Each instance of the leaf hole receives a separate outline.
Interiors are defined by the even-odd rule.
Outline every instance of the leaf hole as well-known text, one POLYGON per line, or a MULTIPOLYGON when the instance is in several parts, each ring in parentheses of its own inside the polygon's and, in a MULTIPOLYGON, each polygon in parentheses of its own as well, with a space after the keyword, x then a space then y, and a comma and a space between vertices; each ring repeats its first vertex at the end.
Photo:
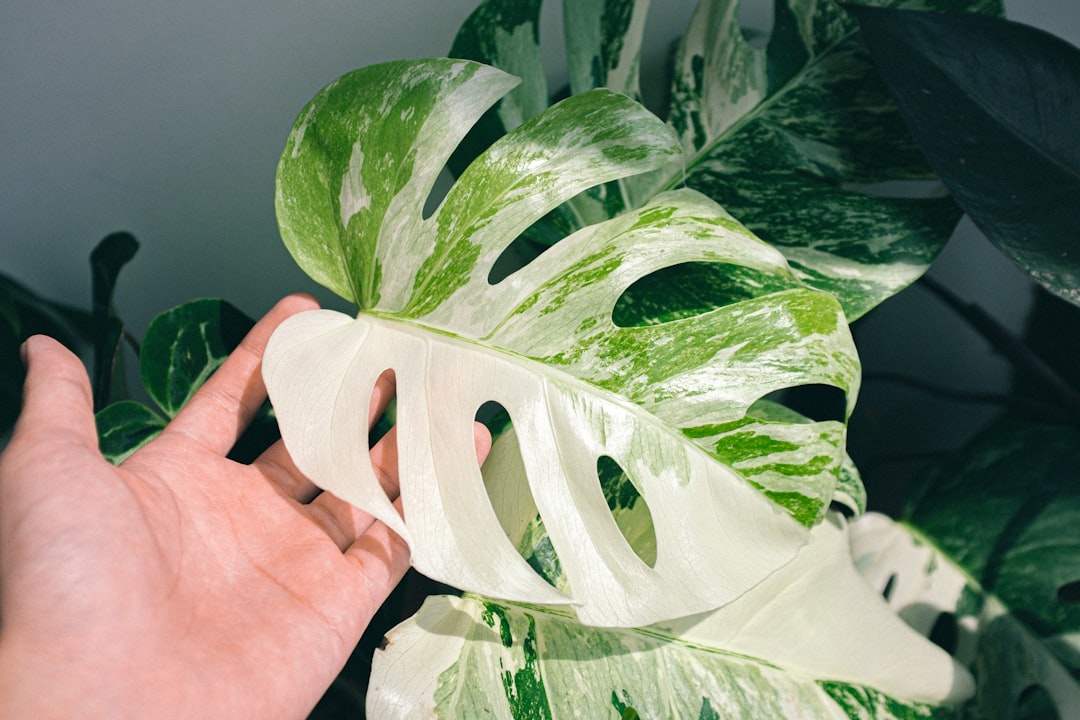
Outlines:
POLYGON ((955 655, 959 640, 959 628, 955 613, 945 612, 938 615, 928 637, 929 640, 951 655, 955 655))
POLYGON ((790 282, 774 275, 749 268, 719 263, 689 262, 672 265, 639 278, 626 289, 617 301, 613 310, 613 322, 620 327, 634 327, 652 325, 702 314, 715 309, 785 289, 790 286, 790 282))
POLYGON ((1060 720, 1060 714, 1051 694, 1041 685, 1034 684, 1027 687, 1020 693, 1013 718, 1017 720, 1060 720))
POLYGON ((632 480, 615 460, 607 456, 600 456, 597 461, 597 474, 610 510, 617 526, 631 548, 642 561, 651 568, 655 566, 657 554, 655 529, 650 509, 632 480))
POLYGON ((396 399, 393 395, 397 377, 392 369, 386 369, 380 374, 374 386, 371 401, 373 411, 384 406, 371 423, 368 432, 369 459, 373 470, 387 498, 392 502, 398 497, 399 492, 396 483, 398 476, 398 447, 396 433, 390 433, 396 423, 396 399), (395 478, 392 486, 389 478, 395 478))
POLYGON ((542 242, 535 236, 530 234, 531 228, 513 240, 502 252, 489 270, 488 279, 489 284, 495 285, 527 265, 538 257, 549 248, 550 244, 542 242))
POLYGON ((510 414, 499 402, 490 401, 480 405, 475 414, 475 420, 487 426, 493 437, 492 449, 482 468, 485 487, 492 508, 507 538, 526 562, 547 582, 564 593, 568 593, 569 586, 562 572, 561 565, 539 513, 529 485, 522 456, 510 414))
POLYGON ((448 167, 444 166, 429 190, 422 208, 422 217, 425 221, 430 218, 442 203, 454 181, 448 167))
POLYGON ((1063 603, 1080 603, 1080 580, 1074 580, 1059 587, 1056 594, 1059 601, 1063 603))
POLYGON ((626 209, 617 183, 612 182, 591 187, 561 204, 528 227, 506 247, 493 264, 488 276, 488 282, 493 286, 527 265, 564 238, 582 228, 614 217, 626 209))
POLYGON ((841 515, 845 518, 850 521, 854 519, 856 513, 854 508, 848 506, 847 504, 836 501, 831 501, 829 507, 830 511, 841 515))
MULTIPOLYGON (((368 445, 370 449, 396 424, 396 397, 391 397, 385 404, 383 411, 375 418, 368 431, 368 445)), ((376 388, 372 402, 376 402, 375 397, 382 393, 391 392, 397 382, 394 370, 388 369, 382 372, 376 382, 376 388)))
POLYGON ((741 2, 737 10, 737 18, 744 39, 752 48, 764 48, 768 41, 774 21, 773 3, 757 3, 741 2))
POLYGON ((510 429, 512 425, 509 414, 505 408, 499 403, 494 401, 488 401, 481 405, 475 415, 475 421, 484 424, 491 434, 493 439, 510 429))
POLYGON ((890 601, 897 579, 897 574, 893 572, 889 577, 881 592, 882 596, 886 601, 890 601))
POLYGON ((834 386, 822 384, 805 384, 782 389, 766 395, 764 399, 778 403, 815 422, 831 421, 846 422, 847 402, 846 393, 841 389, 834 386))

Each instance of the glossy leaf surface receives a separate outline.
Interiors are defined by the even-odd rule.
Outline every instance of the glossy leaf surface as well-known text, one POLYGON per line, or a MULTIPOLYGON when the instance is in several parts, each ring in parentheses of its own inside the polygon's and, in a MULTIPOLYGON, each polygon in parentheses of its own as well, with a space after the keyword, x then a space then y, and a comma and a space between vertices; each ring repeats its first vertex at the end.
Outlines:
MULTIPOLYGON (((713 198, 763 239, 780 249, 803 280, 838 297, 852 320, 920 277, 946 242, 962 212, 946 196, 909 135, 859 39, 856 23, 830 0, 776 3, 776 22, 767 44, 752 42, 738 21, 739 0, 702 0, 679 47, 667 116, 687 152, 686 163, 673 163, 649 175, 595 189, 551 213, 528 233, 542 244, 553 235, 645 203, 659 190, 687 185, 713 198)), ((635 96, 638 86, 637 59, 649 2, 596 1, 565 4, 564 17, 572 92, 604 85, 635 96)), ((461 29, 453 51, 516 73, 523 48, 539 60, 538 3, 531 3, 529 18, 513 13, 511 0, 486 0, 461 29), (521 46, 473 42, 473 38, 510 37, 507 27, 515 27, 521 46)), ((471 139, 469 158, 519 121, 527 104, 514 99, 501 104, 471 139)), ((1001 0, 927 0, 914 2, 875 3, 951 12, 1002 13, 1001 0)), ((543 75, 528 76, 521 90, 531 113, 548 92, 543 75)))
POLYGON ((498 71, 455 61, 429 60, 359 70, 318 94, 295 127, 279 169, 279 213, 295 254, 329 284, 354 290, 363 310, 356 319, 326 310, 299 315, 276 330, 264 359, 264 376, 293 460, 313 482, 366 510, 408 539, 415 566, 429 576, 484 595, 535 602, 573 604, 586 624, 635 625, 717 607, 735 598, 792 558, 833 495, 843 457, 841 422, 795 423, 747 415, 752 405, 772 391, 804 383, 828 384, 854 394, 859 370, 842 311, 832 296, 808 289, 792 276, 780 254, 761 243, 707 198, 689 191, 667 192, 635 212, 582 229, 499 283, 488 282, 491 268, 508 245, 536 220, 582 189, 661 166, 680 152, 668 128, 625 96, 601 89, 573 97, 517 128, 476 159, 429 218, 420 214, 427 187, 471 122, 510 85, 498 71), (569 596, 550 587, 530 568, 507 536, 489 487, 519 477, 482 478, 473 458, 471 419, 488 400, 504 406, 519 436, 527 486, 569 578, 569 596), (625 288, 656 270, 691 261, 727 267, 738 299, 708 312, 654 325, 621 327, 611 319, 625 288), (402 520, 370 470, 365 442, 368 401, 375 379, 388 368, 396 373, 402 520), (597 460, 603 455, 624 468, 650 506, 658 541, 654 566, 634 554, 617 528, 597 480, 597 460), (388 106, 411 119, 400 138, 365 120, 388 106), (395 183, 365 165, 369 156, 399 171, 395 183), (805 467, 803 440, 824 453, 805 467))
POLYGON ((1066 299, 1080 304, 1080 151, 1080 49, 1043 31, 1001 19, 976 16, 955 17, 853 6, 849 9, 859 20, 865 40, 915 139, 958 202, 992 242, 1046 288, 1066 299))

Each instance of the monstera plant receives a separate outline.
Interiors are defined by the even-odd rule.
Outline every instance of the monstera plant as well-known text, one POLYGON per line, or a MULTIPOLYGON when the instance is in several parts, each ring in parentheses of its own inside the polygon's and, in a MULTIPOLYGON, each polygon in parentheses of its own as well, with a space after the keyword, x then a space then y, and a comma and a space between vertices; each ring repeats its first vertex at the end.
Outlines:
MULTIPOLYGON (((1049 201, 1080 189, 1080 161, 1058 130, 1080 85, 1076 52, 1045 42, 1004 27, 999 0, 885 0, 842 6, 832 0, 776 0, 772 33, 758 36, 739 26, 739 0, 702 0, 672 57, 667 106, 645 109, 638 76, 648 0, 568 0, 563 5, 569 87, 551 92, 540 61, 540 0, 485 0, 465 22, 446 58, 389 62, 349 72, 319 92, 299 115, 278 165, 276 203, 282 237, 296 261, 313 279, 356 306, 356 313, 317 310, 287 320, 272 337, 262 367, 271 401, 233 455, 250 458, 280 434, 298 467, 318 485, 368 512, 408 541, 415 570, 458 591, 431 596, 375 649, 366 702, 371 717, 1032 718, 1080 712, 1080 506, 1075 478, 1079 393, 1059 382, 1055 423, 1002 419, 959 455, 920 478, 906 508, 894 518, 866 511, 866 492, 844 443, 862 372, 849 324, 923 275, 964 212, 942 188, 931 165, 988 235, 1058 296, 1075 301, 1076 264, 1062 235, 1075 230, 1076 206, 1049 201), (1067 96, 1023 116, 1023 103, 989 90, 955 49, 975 36, 1015 87, 1052 76, 1067 96), (396 425, 400 486, 385 488, 368 460, 368 434, 396 425), (369 400, 377 379, 393 373, 397 402, 375 430, 368 427, 369 400), (989 159, 971 176, 988 136, 1013 149, 1006 176, 993 175, 989 159), (496 440, 482 470, 474 459, 473 426, 485 422, 496 440), (961 140, 952 142, 936 128, 965 117, 961 140), (1021 70, 1006 63, 1009 47, 1023 48, 1021 70), (919 76, 875 69, 893 59, 919 76), (1046 205, 1034 223, 1023 198, 1046 205), (807 388, 828 402, 804 403, 807 388)), ((159 316, 142 341, 139 370, 155 409, 129 400, 111 404, 97 415, 103 452, 117 463, 157 433, 238 342, 251 322, 222 300, 199 300, 159 316)), ((94 342, 97 393, 104 405, 122 329, 109 304, 117 272, 135 250, 132 237, 107 237, 95 262, 95 306, 92 315, 38 301, 28 290, 0 276, 0 329, 13 335, 39 305, 94 342)))
POLYGON ((690 715, 832 716, 863 704, 885 717, 968 698, 973 683, 964 668, 901 622, 854 571, 839 505, 855 516, 863 510, 861 485, 845 456, 843 419, 810 419, 782 405, 784 389, 808 385, 834 386, 853 402, 860 371, 846 322, 919 275, 946 237, 958 213, 949 199, 874 196, 869 184, 931 176, 861 54, 854 22, 833 4, 795 3, 763 51, 743 40, 730 2, 704 2, 679 50, 668 124, 637 104, 636 56, 645 4, 567 4, 571 95, 548 108, 534 40, 539 6, 488 1, 467 22, 451 52, 519 70, 526 82, 477 61, 457 59, 394 62, 350 72, 320 92, 300 114, 278 166, 277 209, 284 242, 310 276, 358 306, 358 315, 315 311, 285 322, 268 345, 263 372, 283 437, 298 467, 317 484, 369 512, 408 541, 416 569, 469 594, 430 600, 413 620, 393 633, 375 668, 368 712, 412 718, 421 709, 448 716, 690 715), (376 380, 389 369, 396 377, 400 504, 387 495, 366 456, 367 409, 376 380), (506 419, 482 475, 473 458, 472 422, 492 402, 506 419), (458 175, 444 198, 428 199, 446 164, 458 175), (888 638, 886 654, 864 643, 866 637, 888 638), (661 683, 645 680, 669 667, 661 683))

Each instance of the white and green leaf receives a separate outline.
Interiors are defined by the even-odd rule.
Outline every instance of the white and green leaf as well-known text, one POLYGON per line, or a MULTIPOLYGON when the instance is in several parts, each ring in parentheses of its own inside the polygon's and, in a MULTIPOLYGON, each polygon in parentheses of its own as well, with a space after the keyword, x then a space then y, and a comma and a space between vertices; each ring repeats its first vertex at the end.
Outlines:
POLYGON ((756 239, 709 199, 687 190, 662 194, 637 211, 581 229, 498 283, 489 282, 492 267, 515 238, 546 213, 585 188, 660 167, 681 151, 669 128, 624 95, 601 89, 571 97, 496 142, 470 165, 429 218, 421 210, 435 174, 470 125, 512 83, 500 72, 468 62, 429 60, 383 65, 352 73, 321 92, 302 114, 284 152, 278 178, 279 217, 289 248, 311 275, 360 304, 358 318, 321 310, 291 318, 274 334, 264 360, 264 375, 286 444, 298 466, 313 482, 368 511, 408 540, 415 567, 434 578, 490 597, 573 606, 584 623, 632 626, 708 610, 735 599, 793 558, 832 498, 843 457, 841 422, 794 422, 747 414, 763 396, 800 384, 829 384, 848 393, 850 407, 858 384, 858 364, 842 310, 832 296, 802 286, 776 251, 756 239), (658 324, 619 326, 612 315, 627 288, 655 271, 685 262, 730 267, 736 298, 716 309, 658 324), (401 517, 379 486, 362 441, 374 379, 389 368, 396 374, 401 517), (520 475, 482 478, 473 457, 472 418, 488 400, 504 406, 518 435, 527 488, 493 489, 499 483, 519 483, 520 475), (611 514, 596 472, 600 458, 609 458, 624 470, 650 508, 656 541, 655 563, 645 563, 628 544, 611 514), (553 588, 528 565, 504 529, 525 517, 507 517, 490 498, 530 494, 566 574, 568 593, 553 588), (407 118, 399 134, 376 121, 381 115, 407 118))
POLYGON ((901 523, 871 512, 852 525, 853 551, 858 567, 869 582, 887 595, 889 602, 914 629, 929 637, 938 636, 958 660, 972 667, 979 689, 968 716, 996 720, 1017 717, 1075 717, 1080 710, 1080 606, 1075 601, 1075 588, 1080 575, 1080 496, 1075 481, 1080 436, 1073 427, 1000 423, 982 434, 962 455, 927 478, 921 493, 901 523), (1019 714, 1024 703, 1042 697, 1050 705, 1031 715, 1019 714))
POLYGON ((640 717, 843 718, 946 718, 973 691, 970 675, 950 657, 906 626, 859 576, 852 563, 843 522, 833 517, 814 528, 812 541, 793 562, 737 600, 720 610, 658 626, 634 629, 604 629, 581 626, 565 613, 549 608, 495 602, 474 596, 429 598, 418 614, 388 634, 384 649, 376 653, 368 699, 368 714, 377 717, 480 717, 509 718, 626 717, 631 709, 640 717))
POLYGON ((564 0, 563 9, 570 91, 575 94, 602 87, 626 94, 640 101, 639 56, 650 4, 648 0, 564 0))
MULTIPOLYGON (((539 29, 542 0, 484 0, 467 19, 456 36, 449 54, 494 66, 522 78, 522 84, 498 102, 493 109, 484 115, 453 157, 450 166, 456 175, 489 144, 547 108, 551 101, 542 61, 539 29)), ((564 27, 570 93, 576 94, 604 87, 640 100, 639 75, 639 53, 649 4, 647 0, 568 0, 563 3, 564 27)), ((547 246, 568 232, 619 214, 633 203, 620 180, 590 188, 556 208, 526 233, 528 238, 547 246)))
MULTIPOLYGON (((856 23, 831 0, 776 3, 774 28, 765 47, 750 44, 737 20, 739 0, 703 0, 695 13, 676 57, 669 121, 680 136, 688 157, 685 174, 652 178, 662 187, 686 184, 713 198, 763 239, 780 249, 806 283, 836 294, 852 320, 920 276, 947 241, 961 213, 943 192, 931 193, 911 183, 935 178, 905 129, 860 40, 856 23)), ((916 3, 883 1, 877 4, 900 4, 938 11, 1001 12, 1000 0, 928 0, 916 3)))

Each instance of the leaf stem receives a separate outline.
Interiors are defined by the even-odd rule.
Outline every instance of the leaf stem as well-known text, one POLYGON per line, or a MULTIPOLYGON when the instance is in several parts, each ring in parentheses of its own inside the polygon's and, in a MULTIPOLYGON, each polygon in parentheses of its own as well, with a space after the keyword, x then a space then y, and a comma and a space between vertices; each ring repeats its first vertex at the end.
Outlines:
POLYGON ((123 330, 122 337, 125 342, 131 347, 136 357, 139 358, 141 351, 141 346, 139 340, 125 327, 123 330))

